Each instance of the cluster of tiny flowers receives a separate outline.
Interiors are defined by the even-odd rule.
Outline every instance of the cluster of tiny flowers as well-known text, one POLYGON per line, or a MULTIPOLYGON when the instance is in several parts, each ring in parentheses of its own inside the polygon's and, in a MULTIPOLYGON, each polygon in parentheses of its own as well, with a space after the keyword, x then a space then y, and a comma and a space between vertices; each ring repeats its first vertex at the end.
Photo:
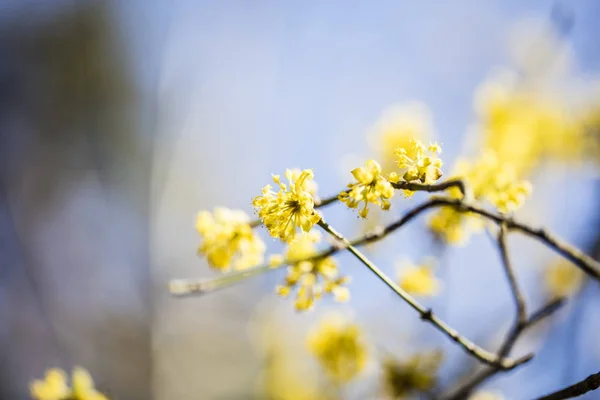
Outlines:
POLYGON ((430 391, 435 387, 437 380, 437 374, 443 359, 443 354, 438 351, 418 353, 403 361, 396 360, 391 358, 386 359, 383 363, 383 381, 384 387, 390 398, 397 399, 411 398, 416 394, 430 391))
POLYGON ((309 351, 318 361, 330 378, 339 383, 344 383, 352 380, 363 371, 367 363, 368 355, 368 350, 361 331, 357 325, 337 316, 324 319, 309 335, 307 342, 309 351))
POLYGON ((388 210, 391 204, 389 200, 394 196, 394 189, 390 181, 381 174, 382 170, 380 164, 373 160, 368 160, 364 167, 360 167, 353 170, 351 172, 357 182, 348 185, 348 190, 344 191, 339 194, 339 200, 344 203, 350 208, 356 208, 363 202, 362 208, 358 214, 363 218, 367 217, 369 211, 368 204, 371 203, 380 207, 384 210, 388 210))
POLYGON ((432 296, 437 294, 440 289, 440 282, 435 276, 432 263, 430 260, 426 260, 422 265, 414 265, 408 262, 403 262, 399 269, 399 284, 402 289, 411 294, 419 296, 432 296))
POLYGON ((57 369, 51 369, 47 371, 44 380, 34 380, 30 386, 31 396, 37 400, 109 400, 102 394, 95 389, 93 380, 90 375, 85 369, 77 367, 73 370, 72 377, 72 387, 69 386, 67 375, 63 370, 57 369))
MULTIPOLYGON (((437 156, 441 151, 441 147, 436 143, 432 143, 427 147, 419 141, 414 139, 410 141, 410 148, 398 148, 395 150, 397 157, 397 164, 400 169, 405 171, 401 175, 396 173, 391 173, 388 178, 395 183, 400 181, 421 183, 424 184, 431 184, 441 178, 442 174, 441 168, 442 164, 442 160, 437 156)), ((413 192, 405 191, 405 194, 409 195, 413 192)))
POLYGON ((273 191, 271 185, 265 186, 262 191, 262 195, 253 198, 253 205, 259 217, 272 236, 286 242, 291 242, 296 236, 298 230, 308 232, 321 219, 314 209, 314 186, 312 170, 295 171, 287 169, 285 175, 289 183, 289 188, 281 179, 279 175, 273 175, 273 181, 280 187, 278 192, 273 191))
MULTIPOLYGON (((331 293, 338 302, 346 301, 350 298, 349 290, 343 285, 349 282, 350 278, 339 275, 337 264, 334 257, 312 258, 316 253, 316 244, 321 236, 316 232, 299 235, 289 246, 284 256, 290 264, 284 285, 278 286, 277 293, 282 296, 286 297, 297 287, 297 293, 295 307, 299 312, 311 309, 315 300, 320 298, 323 293, 331 293), (293 260, 301 260, 296 262, 293 260)), ((277 265, 276 261, 273 266, 277 265)))
MULTIPOLYGON (((400 182, 430 184, 439 179, 442 175, 441 167, 442 161, 436 154, 442 152, 438 144, 431 144, 427 147, 417 140, 412 138, 409 143, 409 148, 396 148, 397 166, 402 170, 401 174, 393 171, 384 177, 380 164, 374 160, 368 160, 363 167, 356 168, 351 172, 357 182, 348 184, 348 189, 339 193, 339 200, 344 203, 350 208, 357 208, 362 204, 359 214, 362 218, 367 218, 369 211, 369 202, 387 211, 391 205, 390 200, 394 195, 394 185, 400 182)), ((413 192, 408 190, 404 190, 405 195, 410 196, 413 192)))
MULTIPOLYGON (((472 190, 474 200, 489 203, 502 213, 507 213, 515 211, 523 205, 532 188, 529 182, 517 179, 515 169, 499 160, 492 151, 486 151, 474 164, 464 160, 457 162, 454 177, 464 179, 472 190)), ((481 220, 476 216, 468 213, 464 213, 451 208, 442 208, 429 220, 429 225, 433 232, 449 243, 457 243, 464 242, 467 237, 467 228, 474 230, 483 226, 481 220), (466 218, 470 223, 465 224, 466 218)), ((459 198, 463 195, 456 188, 448 192, 451 197, 459 198)))
POLYGON ((222 207, 217 207, 212 214, 207 211, 202 211, 198 214, 196 222, 196 229, 201 236, 203 240, 197 251, 206 257, 210 266, 215 269, 225 271, 232 267, 238 270, 247 268, 258 264, 263 261, 266 248, 262 240, 252 231, 247 214, 240 210, 232 210, 222 207))

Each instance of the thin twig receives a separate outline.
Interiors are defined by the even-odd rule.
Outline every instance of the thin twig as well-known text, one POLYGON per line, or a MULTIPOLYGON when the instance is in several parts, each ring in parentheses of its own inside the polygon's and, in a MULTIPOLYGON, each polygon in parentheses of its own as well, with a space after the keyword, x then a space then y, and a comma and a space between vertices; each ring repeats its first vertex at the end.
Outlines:
POLYGON ((512 296, 514 300, 516 308, 516 318, 515 325, 518 326, 525 324, 527 319, 526 303, 521 289, 517 281, 508 252, 506 241, 507 232, 505 224, 500 224, 500 231, 498 237, 498 246, 500 253, 503 268, 510 287, 512 296))
MULTIPOLYGON (((505 224, 507 229, 519 231, 540 241, 558 253, 572 262, 595 279, 600 280, 600 264, 595 260, 542 228, 533 228, 515 220, 511 217, 486 210, 478 206, 456 199, 444 197, 435 197, 413 208, 397 221, 376 232, 369 233, 349 242, 351 246, 357 247, 378 241, 402 227, 422 213, 430 209, 447 206, 455 208, 458 212, 467 212, 477 214, 498 224, 505 224)), ((242 271, 232 272, 211 280, 173 280, 169 285, 170 289, 173 294, 182 296, 196 294, 201 294, 230 286, 245 278, 259 275, 270 270, 276 269, 268 264, 264 264, 242 271)), ((311 259, 321 258, 332 255, 346 248, 346 245, 341 244, 332 246, 314 255, 311 259)), ((279 267, 290 264, 285 260, 279 267)))
MULTIPOLYGON (((511 351, 519 337, 540 321, 553 314, 566 303, 566 299, 562 298, 558 298, 553 300, 542 307, 535 312, 527 319, 525 323, 520 324, 515 324, 511 330, 507 334, 498 352, 498 357, 506 357, 511 351)), ((475 388, 479 386, 502 370, 494 367, 489 367, 469 376, 468 380, 462 383, 450 394, 441 398, 445 400, 459 400, 467 398, 475 388)))
POLYGON ((600 388, 600 372, 589 376, 585 379, 577 383, 565 388, 555 392, 549 394, 539 398, 536 400, 560 400, 578 397, 583 395, 589 392, 596 390, 600 388))
POLYGON ((318 224, 324 230, 338 240, 346 245, 347 249, 410 306, 419 313, 421 319, 430 323, 447 336, 462 347, 464 350, 484 363, 503 370, 509 370, 532 359, 532 354, 527 355, 515 360, 497 356, 481 348, 461 335, 454 329, 434 314, 432 310, 426 308, 419 303, 408 293, 400 287, 356 248, 342 235, 329 225, 322 219, 318 224))

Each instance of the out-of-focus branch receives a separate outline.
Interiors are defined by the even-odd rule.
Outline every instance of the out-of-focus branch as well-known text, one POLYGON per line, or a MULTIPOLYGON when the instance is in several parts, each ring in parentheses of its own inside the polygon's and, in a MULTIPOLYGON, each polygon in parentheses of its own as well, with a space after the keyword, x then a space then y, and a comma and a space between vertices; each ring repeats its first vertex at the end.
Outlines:
MULTIPOLYGON (((521 232, 542 242, 578 266, 592 277, 600 281, 600 263, 546 230, 547 229, 531 227, 508 216, 487 210, 477 205, 469 203, 462 199, 457 199, 446 197, 435 197, 413 208, 398 220, 388 225, 384 229, 364 235, 349 242, 349 245, 356 247, 376 242, 402 227, 427 210, 446 206, 455 208, 459 212, 471 213, 479 215, 500 225, 503 224, 508 231, 512 230, 521 232)), ((185 279, 172 280, 169 284, 170 291, 176 295, 183 296, 197 294, 202 294, 230 286, 246 278, 259 275, 275 268, 271 265, 264 264, 241 271, 226 274, 214 279, 195 279, 191 280, 185 279)), ((462 188, 467 195, 464 184, 459 179, 434 185, 407 184, 407 188, 413 189, 433 187, 426 191, 440 191, 452 187, 462 188)), ((346 249, 348 245, 340 243, 314 255, 310 259, 316 259, 326 257, 346 249)), ((318 204, 330 204, 338 198, 331 197, 318 204)), ((291 264, 291 260, 285 260, 279 267, 291 264)), ((298 262, 303 260, 292 260, 298 262)))
POLYGON ((600 372, 589 376, 585 379, 577 383, 565 388, 555 392, 549 394, 539 398, 536 400, 560 400, 578 397, 583 395, 589 392, 596 390, 600 388, 600 372))
POLYGON ((336 239, 343 243, 348 250, 362 263, 411 307, 418 312, 422 320, 430 323, 447 336, 459 345, 467 352, 482 362, 495 368, 502 370, 509 370, 529 361, 532 357, 531 353, 515 360, 500 356, 499 357, 481 348, 461 335, 457 331, 435 315, 431 309, 427 309, 392 280, 364 255, 356 248, 342 235, 321 219, 319 226, 336 239))
MULTIPOLYGON (((517 280, 510 258, 506 242, 507 233, 506 226, 503 222, 500 226, 497 242, 502 264, 511 292, 516 307, 515 318, 513 326, 505 338, 497 354, 500 357, 507 357, 517 341, 524 331, 542 319, 550 315, 566 302, 564 299, 554 300, 534 313, 531 317, 527 317, 527 309, 525 300, 522 292, 517 280)), ((470 376, 468 380, 460 384, 454 392, 443 398, 447 400, 457 400, 467 398, 475 388, 499 372, 498 368, 490 367, 470 376)))
MULTIPOLYGON (((540 321, 550 316, 563 306, 567 300, 563 298, 558 298, 548 303, 529 316, 523 324, 516 323, 506 336, 497 354, 500 358, 508 355, 514 346, 519 337, 527 330, 535 325, 540 321)), ((440 397, 445 400, 459 400, 467 398, 473 390, 482 384, 487 380, 501 371, 501 370, 493 367, 489 367, 471 376, 467 380, 463 382, 453 391, 450 394, 440 397)))

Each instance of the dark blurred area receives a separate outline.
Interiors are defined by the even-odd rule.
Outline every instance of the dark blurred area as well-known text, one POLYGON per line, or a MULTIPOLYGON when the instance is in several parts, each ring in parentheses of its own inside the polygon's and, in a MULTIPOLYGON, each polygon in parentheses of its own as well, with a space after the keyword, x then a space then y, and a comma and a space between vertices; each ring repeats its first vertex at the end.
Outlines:
POLYGON ((148 140, 139 140, 137 122, 137 93, 132 85, 123 49, 118 46, 117 34, 105 2, 78 2, 51 6, 41 4, 17 8, 20 12, 8 18, 4 14, 0 29, 0 345, 1 352, 0 399, 28 399, 28 382, 54 365, 69 370, 75 365, 82 365, 89 369, 101 389, 114 399, 149 399, 151 371, 149 277, 147 234, 149 176, 150 166, 148 140))

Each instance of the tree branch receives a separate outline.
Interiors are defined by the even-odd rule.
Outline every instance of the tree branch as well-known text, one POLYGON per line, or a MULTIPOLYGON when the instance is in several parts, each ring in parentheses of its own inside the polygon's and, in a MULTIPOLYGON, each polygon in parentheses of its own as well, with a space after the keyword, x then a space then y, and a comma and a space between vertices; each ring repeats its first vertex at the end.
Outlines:
MULTIPOLYGON (((509 354, 517 340, 527 330, 535 325, 540 321, 551 315, 563 306, 567 300, 563 298, 559 298, 548 303, 535 312, 522 324, 515 324, 511 330, 507 334, 498 352, 498 357, 505 357, 509 354)), ((441 397, 446 400, 459 400, 467 398, 471 394, 473 390, 498 373, 502 371, 498 368, 490 367, 469 376, 468 380, 460 384, 458 388, 454 390, 451 394, 441 397)))
POLYGON ((319 226, 328 233, 344 244, 348 250, 401 298, 420 314, 421 319, 430 323, 447 336, 459 345, 467 352, 482 362, 486 364, 502 370, 510 370, 528 361, 532 358, 531 354, 526 355, 518 359, 514 360, 503 357, 499 357, 481 348, 458 333, 457 331, 435 315, 431 309, 427 309, 419 303, 408 293, 401 288, 356 248, 342 235, 321 219, 319 226))
POLYGON ((581 396, 587 393, 595 390, 600 388, 600 372, 589 376, 585 379, 577 383, 563 389, 544 396, 537 399, 538 400, 560 400, 572 398, 581 396))

